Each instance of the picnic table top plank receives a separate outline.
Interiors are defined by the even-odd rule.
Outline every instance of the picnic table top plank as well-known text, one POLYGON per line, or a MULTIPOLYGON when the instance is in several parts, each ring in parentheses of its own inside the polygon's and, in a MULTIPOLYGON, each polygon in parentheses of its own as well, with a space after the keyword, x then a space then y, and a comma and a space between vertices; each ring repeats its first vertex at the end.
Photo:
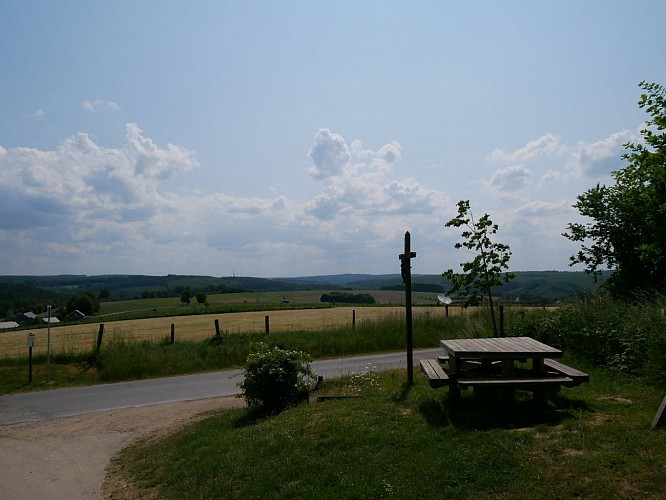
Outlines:
POLYGON ((529 337, 507 337, 503 338, 463 339, 456 339, 442 340, 440 344, 452 356, 502 359, 524 357, 562 357, 562 352, 558 349, 554 348, 529 337))

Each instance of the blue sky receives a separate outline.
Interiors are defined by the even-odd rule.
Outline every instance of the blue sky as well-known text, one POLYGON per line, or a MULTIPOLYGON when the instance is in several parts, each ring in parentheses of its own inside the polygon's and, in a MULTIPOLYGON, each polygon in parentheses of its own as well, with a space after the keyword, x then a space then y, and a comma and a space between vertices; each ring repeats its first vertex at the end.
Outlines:
POLYGON ((276 276, 346 273, 396 273, 405 231, 411 231, 414 273, 439 273, 470 258, 454 248, 459 232, 444 227, 461 199, 469 199, 477 216, 487 212, 500 227, 497 238, 512 248, 511 270, 568 270, 568 259, 578 248, 560 235, 569 222, 578 221, 575 197, 598 183, 611 183, 610 172, 622 167, 623 143, 639 140, 645 114, 637 106, 642 80, 666 84, 664 1, 615 1, 337 2, 15 1, 0 2, 0 274, 182 274, 276 276))

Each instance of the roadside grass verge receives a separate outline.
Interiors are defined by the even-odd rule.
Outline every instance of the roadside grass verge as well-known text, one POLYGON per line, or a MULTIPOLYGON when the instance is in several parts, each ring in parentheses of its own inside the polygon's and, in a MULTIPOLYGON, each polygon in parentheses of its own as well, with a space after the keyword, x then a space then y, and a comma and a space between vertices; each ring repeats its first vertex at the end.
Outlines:
POLYGON ((271 418, 253 420, 246 410, 223 411, 163 439, 145 439, 121 451, 113 460, 111 471, 132 483, 136 498, 156 494, 160 498, 444 498, 662 498, 666 478, 666 432, 649 428, 663 393, 634 377, 573 363, 591 374, 591 382, 575 389, 563 389, 544 410, 534 407, 529 399, 520 397, 511 408, 464 392, 459 405, 452 409, 445 389, 431 390, 424 377, 417 375, 413 387, 405 386, 406 372, 400 371, 349 377, 325 382, 321 394, 361 396, 299 405, 271 418))
POLYGON ((83 353, 78 352, 67 352, 53 353, 51 357, 50 380, 48 376, 47 357, 44 353, 33 356, 33 365, 32 384, 29 384, 29 362, 27 356, 8 358, 0 358, 0 395, 20 391, 52 389, 74 386, 92 385, 100 382, 97 370, 92 362, 91 353, 83 353))
MULTIPOLYGON (((286 349, 304 351, 314 358, 321 358, 404 350, 406 345, 404 317, 400 314, 386 314, 379 319, 358 321, 355 326, 332 326, 306 330, 280 331, 273 333, 224 333, 219 336, 212 335, 200 340, 177 340, 173 345, 167 336, 156 341, 134 340, 130 334, 117 328, 107 332, 110 340, 103 347, 98 358, 91 349, 79 354, 72 352, 58 356, 52 356, 51 383, 46 385, 45 355, 41 354, 33 359, 33 385, 28 385, 28 361, 26 356, 0 359, 0 394, 23 390, 31 390, 105 382, 111 382, 185 374, 242 366, 249 354, 257 350, 257 344, 261 342, 286 349)), ((480 309, 461 315, 453 315, 447 318, 442 315, 427 314, 414 316, 414 348, 437 347, 440 339, 458 336, 485 336, 490 327, 487 315, 480 309)))

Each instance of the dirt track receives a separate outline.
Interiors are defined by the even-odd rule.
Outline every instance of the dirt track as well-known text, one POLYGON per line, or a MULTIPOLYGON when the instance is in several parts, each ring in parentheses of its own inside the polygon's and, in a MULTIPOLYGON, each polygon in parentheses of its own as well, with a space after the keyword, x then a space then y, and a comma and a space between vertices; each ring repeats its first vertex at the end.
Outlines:
POLYGON ((242 406, 243 400, 233 397, 210 399, 107 411, 45 421, 0 427, 0 498, 10 500, 42 498, 57 500, 116 498, 132 498, 131 490, 127 490, 127 486, 112 477, 105 480, 108 465, 113 455, 133 441, 146 435, 171 432, 186 423, 201 418, 211 411, 242 406))

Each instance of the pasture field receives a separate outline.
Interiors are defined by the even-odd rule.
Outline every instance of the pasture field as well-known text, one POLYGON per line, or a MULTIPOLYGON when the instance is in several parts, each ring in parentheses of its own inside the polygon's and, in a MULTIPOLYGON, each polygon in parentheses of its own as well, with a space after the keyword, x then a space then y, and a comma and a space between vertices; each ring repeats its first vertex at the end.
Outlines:
MULTIPOLYGON (((318 331, 326 328, 347 326, 351 325, 354 310, 357 326, 366 321, 375 321, 387 318, 404 318, 404 307, 353 307, 349 306, 318 309, 297 309, 218 314, 206 314, 105 322, 101 319, 100 323, 104 323, 104 344, 114 339, 159 341, 170 336, 171 324, 174 324, 176 342, 180 340, 199 340, 215 335, 215 320, 219 320, 219 327, 222 334, 250 333, 260 333, 265 331, 265 317, 269 316, 270 332, 297 331, 318 331)), ((95 345, 99 329, 99 323, 51 326, 51 345, 52 353, 59 353, 91 351, 95 345)), ((28 330, 0 333, 0 357, 27 356, 26 338, 28 330)), ((46 328, 35 329, 35 343, 33 354, 46 354, 48 332, 46 328)), ((416 307, 413 313, 415 318, 419 315, 444 315, 444 307, 416 307)), ((450 315, 461 314, 461 308, 453 307, 448 310, 450 315)))
MULTIPOLYGON (((211 307, 237 304, 278 305, 285 299, 295 306, 314 304, 320 304, 321 295, 331 291, 325 290, 319 291, 262 292, 250 292, 223 294, 213 294, 207 295, 208 306, 197 303, 194 297, 189 306, 182 303, 179 297, 157 298, 107 302, 102 302, 99 316, 118 314, 128 312, 157 309, 172 309, 205 311, 207 307, 211 307)), ((349 293, 367 293, 373 296, 379 305, 394 305, 398 306, 404 304, 404 292, 389 290, 354 290, 349 293)), ((420 292, 414 292, 412 302, 416 305, 437 305, 437 293, 420 292)))

